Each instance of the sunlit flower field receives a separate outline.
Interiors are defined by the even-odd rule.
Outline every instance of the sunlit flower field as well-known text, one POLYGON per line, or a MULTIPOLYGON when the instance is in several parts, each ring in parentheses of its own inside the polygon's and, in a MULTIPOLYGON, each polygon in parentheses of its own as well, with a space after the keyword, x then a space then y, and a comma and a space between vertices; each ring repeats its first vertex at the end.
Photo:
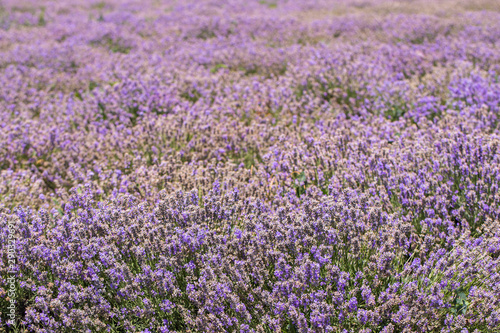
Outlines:
POLYGON ((493 0, 245 0, 103 0, 5 0, 0 3, 0 287, 0 332, 233 332, 244 333, 381 332, 500 332, 500 2, 493 0))

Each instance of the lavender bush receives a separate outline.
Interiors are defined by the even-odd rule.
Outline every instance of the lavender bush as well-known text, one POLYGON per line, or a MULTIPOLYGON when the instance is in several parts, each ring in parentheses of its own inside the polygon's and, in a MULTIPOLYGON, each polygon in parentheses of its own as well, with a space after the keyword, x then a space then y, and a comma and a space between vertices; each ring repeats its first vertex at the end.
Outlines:
POLYGON ((396 1, 258 0, 170 1, 90 1, 6 0, 0 8, 0 306, 0 332, 457 332, 500 332, 500 4, 494 0, 396 1))

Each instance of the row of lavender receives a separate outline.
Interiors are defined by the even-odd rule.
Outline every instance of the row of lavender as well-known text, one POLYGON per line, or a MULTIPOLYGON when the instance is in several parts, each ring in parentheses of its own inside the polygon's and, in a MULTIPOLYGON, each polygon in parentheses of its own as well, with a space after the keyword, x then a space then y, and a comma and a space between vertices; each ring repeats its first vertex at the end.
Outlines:
POLYGON ((373 0, 364 2, 346 1, 210 1, 186 4, 132 1, 83 2, 7 1, 0 9, 0 244, 0 331, 81 332, 327 332, 496 331, 500 324, 500 163, 498 117, 500 109, 500 7, 493 1, 444 1, 435 8, 422 0, 407 3, 373 0), (10 276, 8 239, 15 233, 16 328, 9 322, 10 276))

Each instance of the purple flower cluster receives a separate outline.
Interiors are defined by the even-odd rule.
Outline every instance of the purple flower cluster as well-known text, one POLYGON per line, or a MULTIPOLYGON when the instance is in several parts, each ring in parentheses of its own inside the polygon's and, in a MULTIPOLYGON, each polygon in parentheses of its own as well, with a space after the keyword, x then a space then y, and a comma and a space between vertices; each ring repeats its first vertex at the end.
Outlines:
POLYGON ((431 6, 428 1, 349 0, 183 1, 63 1, 7 0, 0 9, 0 331, 57 332, 496 332, 500 326, 500 5, 494 0, 443 0, 431 6), (9 319, 10 304, 15 304, 16 329, 9 319), (15 302, 8 296, 15 276, 15 302))

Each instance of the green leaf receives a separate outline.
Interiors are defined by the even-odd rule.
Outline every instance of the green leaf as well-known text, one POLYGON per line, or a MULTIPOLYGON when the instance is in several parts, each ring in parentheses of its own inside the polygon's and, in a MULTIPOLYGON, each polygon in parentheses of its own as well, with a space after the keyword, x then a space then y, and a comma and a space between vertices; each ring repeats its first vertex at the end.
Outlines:
POLYGON ((300 181, 298 182, 304 182, 306 181, 306 177, 304 172, 302 171, 299 175, 297 179, 300 181))
POLYGON ((217 64, 209 71, 212 73, 216 73, 219 69, 223 68, 227 68, 227 65, 223 64, 217 64))
POLYGON ((89 83, 88 87, 89 91, 92 91, 94 89, 98 86, 97 82, 93 81, 92 79, 89 83))
POLYGON ((293 333, 297 333, 298 331, 295 325, 292 321, 290 321, 287 326, 286 330, 288 331, 286 332, 293 333))
POLYGON ((83 101, 83 98, 79 91, 75 91, 74 96, 75 94, 75 97, 79 99, 81 101, 83 101))
POLYGON ((450 310, 454 315, 458 314, 462 314, 462 315, 466 313, 469 303, 467 300, 467 295, 466 290, 462 287, 461 287, 455 291, 455 297, 452 302, 452 306, 450 310))

